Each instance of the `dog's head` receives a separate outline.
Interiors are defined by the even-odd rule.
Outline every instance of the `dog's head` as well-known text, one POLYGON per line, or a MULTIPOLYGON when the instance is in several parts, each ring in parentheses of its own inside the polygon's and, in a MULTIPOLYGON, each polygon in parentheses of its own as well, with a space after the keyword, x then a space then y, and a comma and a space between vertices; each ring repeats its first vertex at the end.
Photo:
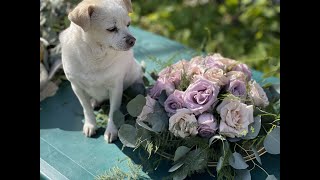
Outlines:
POLYGON ((128 14, 132 12, 132 7, 131 0, 84 0, 76 6, 74 10, 70 12, 68 16, 69 20, 82 28, 87 37, 94 41, 100 45, 111 48, 115 50, 124 51, 129 50, 135 43, 135 39, 130 33, 128 29, 130 22, 130 18, 128 14))

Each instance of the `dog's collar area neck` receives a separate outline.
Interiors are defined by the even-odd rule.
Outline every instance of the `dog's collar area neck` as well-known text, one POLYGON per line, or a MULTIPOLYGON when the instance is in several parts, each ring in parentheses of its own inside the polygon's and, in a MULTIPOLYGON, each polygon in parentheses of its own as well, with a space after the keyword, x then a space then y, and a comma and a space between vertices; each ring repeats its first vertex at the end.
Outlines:
POLYGON ((101 50, 102 51, 105 49, 102 44, 103 43, 97 42, 96 43, 97 45, 101 50))
POLYGON ((97 61, 98 61, 105 58, 111 59, 115 58, 119 55, 119 51, 116 50, 112 47, 104 46, 101 44, 97 42, 97 46, 91 46, 91 48, 93 55, 97 61))

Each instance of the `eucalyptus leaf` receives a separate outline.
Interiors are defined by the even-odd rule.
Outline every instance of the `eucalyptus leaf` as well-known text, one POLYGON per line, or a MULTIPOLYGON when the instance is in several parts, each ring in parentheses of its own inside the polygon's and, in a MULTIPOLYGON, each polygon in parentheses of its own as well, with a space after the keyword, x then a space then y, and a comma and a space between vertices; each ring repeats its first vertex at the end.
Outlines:
POLYGON ((263 144, 267 152, 271 154, 280 154, 280 127, 276 127, 268 134, 264 140, 263 144))
POLYGON ((249 125, 248 128, 248 133, 243 137, 242 138, 247 140, 249 139, 253 139, 259 134, 261 126, 261 116, 257 116, 254 118, 254 122, 249 125))
POLYGON ((236 169, 235 172, 236 175, 235 176, 234 180, 251 180, 251 176, 250 171, 246 169, 242 169, 240 170, 236 169))
POLYGON ((125 121, 125 117, 121 111, 120 110, 116 110, 113 114, 113 121, 115 125, 118 129, 123 125, 125 121))
POLYGON ((140 94, 138 95, 128 103, 126 107, 128 112, 131 116, 136 117, 140 114, 143 108, 146 103, 146 98, 142 95, 140 94))
POLYGON ((273 175, 268 175, 266 179, 267 180, 277 180, 277 178, 273 175))
POLYGON ((173 180, 184 180, 187 176, 187 174, 180 173, 178 174, 174 174, 173 176, 173 180))
POLYGON ((230 166, 231 166, 235 169, 245 169, 249 166, 245 161, 241 154, 240 154, 236 152, 235 152, 229 157, 228 161, 230 166))
POLYGON ((137 124, 142 127, 150 131, 153 131, 149 126, 142 121, 137 121, 137 124))
POLYGON ((146 122, 149 126, 150 124, 151 131, 159 133, 160 132, 167 129, 169 122, 169 117, 168 117, 166 112, 162 106, 161 106, 159 102, 156 102, 154 108, 154 112, 147 115, 147 117, 144 121, 143 119, 144 125, 146 122))
POLYGON ((123 124, 120 128, 118 132, 118 135, 120 140, 124 146, 128 147, 135 148, 136 141, 137 141, 136 137, 137 135, 136 128, 134 126, 127 124, 123 124))
POLYGON ((135 97, 140 94, 143 95, 145 95, 146 91, 145 86, 141 83, 135 83, 133 84, 124 91, 124 95, 125 94, 129 97, 135 97))
POLYGON ((189 152, 182 158, 178 160, 176 164, 180 163, 184 163, 184 165, 182 166, 177 170, 172 173, 174 174, 172 174, 175 179, 181 179, 181 180, 187 177, 187 175, 191 173, 192 172, 199 172, 204 169, 207 165, 208 159, 208 151, 200 148, 198 148, 189 152))
POLYGON ((228 138, 226 139, 230 142, 237 142, 243 139, 239 138, 235 137, 237 138, 228 138))
POLYGON ((274 84, 272 85, 275 91, 279 94, 280 94, 280 84, 274 84))
POLYGON ((280 99, 280 92, 279 94, 280 90, 279 92, 280 89, 275 89, 278 87, 276 86, 271 86, 269 87, 264 89, 265 92, 267 96, 270 103, 273 103, 280 99))
POLYGON ((179 162, 177 163, 168 170, 168 172, 173 172, 180 168, 184 163, 185 162, 179 162))
POLYGON ((257 161, 262 165, 261 159, 255 147, 252 147, 251 149, 253 152, 257 161))
POLYGON ((193 150, 187 153, 185 157, 182 159, 186 166, 188 167, 189 171, 195 171, 200 170, 206 167, 207 165, 208 160, 208 156, 207 151, 204 150, 200 148, 193 150))
POLYGON ((181 146, 176 149, 174 157, 174 161, 176 161, 183 157, 184 156, 189 152, 191 148, 189 148, 185 146, 181 146))
POLYGON ((165 112, 161 113, 157 112, 159 113, 152 113, 147 116, 148 122, 149 123, 151 124, 152 131, 157 132, 163 132, 161 131, 166 130, 166 128, 168 125, 168 118, 166 113, 165 112))

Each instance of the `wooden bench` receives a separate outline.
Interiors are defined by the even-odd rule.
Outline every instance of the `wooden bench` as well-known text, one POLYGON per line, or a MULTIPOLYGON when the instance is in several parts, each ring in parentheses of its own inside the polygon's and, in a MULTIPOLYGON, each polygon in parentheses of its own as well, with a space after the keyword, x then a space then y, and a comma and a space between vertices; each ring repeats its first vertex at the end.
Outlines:
MULTIPOLYGON (((125 171, 129 170, 125 163, 119 164, 119 160, 124 159, 128 157, 138 164, 141 163, 136 152, 132 152, 132 149, 126 148, 122 151, 122 143, 118 140, 112 144, 106 143, 103 137, 104 129, 99 129, 96 136, 92 138, 86 138, 82 133, 82 124, 83 114, 81 105, 72 90, 69 82, 63 82, 56 95, 45 100, 40 103, 40 179, 51 179, 55 180, 66 179, 83 180, 94 179, 94 177, 103 173, 113 167, 118 166, 125 171)), ((149 60, 151 55, 163 61, 174 56, 175 62, 183 58, 189 60, 194 54, 193 50, 185 47, 178 43, 157 35, 132 27, 131 31, 137 40, 134 49, 135 56, 138 61, 145 61, 147 72, 157 68, 157 64, 149 60)), ((262 156, 262 163, 268 173, 273 174, 279 179, 280 171, 280 155, 271 155, 267 154, 262 156)), ((169 169, 171 164, 169 162, 161 163, 157 170, 152 173, 148 174, 141 170, 141 176, 152 179, 161 179, 168 174, 167 170, 169 169)), ((262 72, 253 71, 253 78, 257 81, 264 81, 264 83, 279 83, 279 79, 275 78, 262 79, 262 72)), ((252 179, 265 179, 266 175, 258 168, 252 171, 252 179)), ((194 175, 191 179, 210 179, 208 173, 194 175)))

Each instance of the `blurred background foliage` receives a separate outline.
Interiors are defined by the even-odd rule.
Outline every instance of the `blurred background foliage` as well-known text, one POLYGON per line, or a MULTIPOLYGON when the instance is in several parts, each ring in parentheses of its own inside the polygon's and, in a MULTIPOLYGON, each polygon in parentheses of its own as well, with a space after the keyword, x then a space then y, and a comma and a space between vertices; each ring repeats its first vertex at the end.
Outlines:
POLYGON ((233 58, 247 63, 254 69, 279 77, 280 65, 280 2, 269 0, 132 0, 134 13, 131 15, 133 24, 147 30, 167 37, 195 49, 209 53, 216 52, 221 53, 223 56, 233 58))
MULTIPOLYGON (((208 53, 218 52, 227 57, 242 61, 250 65, 251 68, 261 71, 267 74, 279 77, 280 73, 280 0, 132 0, 133 7, 132 20, 132 25, 143 29, 172 39, 194 49, 208 53)), ((40 11, 40 35, 48 41, 54 46, 57 42, 57 34, 69 24, 67 17, 67 12, 77 4, 81 0, 40 0, 40 4, 48 3, 40 11)))

